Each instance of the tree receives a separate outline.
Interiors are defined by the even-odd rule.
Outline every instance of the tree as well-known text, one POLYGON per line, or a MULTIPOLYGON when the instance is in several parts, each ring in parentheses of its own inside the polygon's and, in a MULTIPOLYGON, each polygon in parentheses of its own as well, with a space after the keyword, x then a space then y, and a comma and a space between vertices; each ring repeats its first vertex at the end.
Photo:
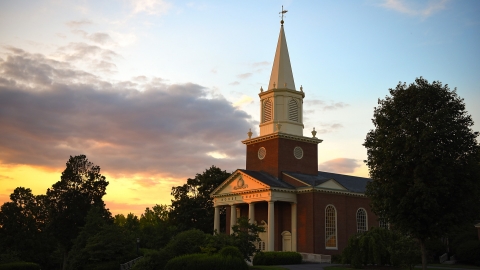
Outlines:
POLYGON ((47 190, 47 194, 51 220, 50 227, 63 250, 64 256, 63 269, 66 269, 66 260, 74 239, 78 236, 80 229, 86 224, 86 217, 88 212, 92 206, 97 206, 105 210, 103 216, 109 216, 111 215, 106 208, 102 199, 106 192, 106 188, 108 184, 104 176, 100 175, 100 167, 88 161, 85 155, 80 155, 73 157, 71 156, 66 164, 66 168, 62 173, 61 180, 54 184, 51 188, 47 190))
POLYGON ((44 267, 48 267, 48 256, 53 250, 54 244, 45 229, 47 222, 46 208, 44 203, 45 199, 45 195, 33 195, 29 188, 17 187, 10 196, 11 201, 3 204, 0 210, 0 253, 9 255, 25 261, 40 263, 44 267))
POLYGON ((240 217, 235 225, 232 227, 233 233, 231 236, 234 240, 234 245, 239 249, 242 254, 244 259, 250 261, 254 254, 260 252, 260 251, 255 244, 260 241, 259 234, 260 232, 264 232, 264 228, 259 226, 255 224, 250 223, 246 217, 240 217))
POLYGON ((371 200, 372 210, 381 217, 386 219, 397 229, 417 239, 421 247, 423 269, 426 269, 426 259, 425 241, 429 238, 443 236, 457 225, 471 221, 480 215, 480 152, 476 138, 479 134, 471 129, 473 122, 471 116, 467 114, 463 100, 456 94, 456 90, 451 91, 448 86, 436 81, 430 84, 422 76, 409 85, 399 83, 395 89, 389 89, 390 95, 378 101, 379 106, 374 109, 373 123, 375 128, 368 133, 364 145, 367 149, 368 158, 366 162, 373 181, 368 184, 366 194, 371 200))
POLYGON ((172 201, 171 209, 169 215, 171 222, 181 230, 193 229, 194 228, 199 229, 206 233, 213 233, 213 226, 214 214, 213 201, 209 194, 226 179, 231 175, 231 174, 221 170, 220 168, 213 166, 201 174, 197 174, 194 179, 188 179, 186 184, 172 188, 171 194, 174 198, 172 201))

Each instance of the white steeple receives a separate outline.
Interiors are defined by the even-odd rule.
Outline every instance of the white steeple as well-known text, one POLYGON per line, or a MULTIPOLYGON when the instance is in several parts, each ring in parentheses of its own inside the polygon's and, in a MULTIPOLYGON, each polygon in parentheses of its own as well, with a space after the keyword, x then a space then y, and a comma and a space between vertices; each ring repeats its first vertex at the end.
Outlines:
POLYGON ((259 95, 261 102, 261 111, 260 136, 276 133, 282 133, 303 136, 303 99, 306 94, 302 91, 296 91, 286 40, 283 25, 283 14, 288 12, 282 8, 282 18, 280 31, 273 65, 269 84, 266 92, 262 89, 259 95))
POLYGON ((283 22, 280 29, 280 31, 276 51, 269 84, 267 89, 281 88, 285 88, 289 89, 296 90, 293 75, 289 57, 288 49, 284 31, 283 22))

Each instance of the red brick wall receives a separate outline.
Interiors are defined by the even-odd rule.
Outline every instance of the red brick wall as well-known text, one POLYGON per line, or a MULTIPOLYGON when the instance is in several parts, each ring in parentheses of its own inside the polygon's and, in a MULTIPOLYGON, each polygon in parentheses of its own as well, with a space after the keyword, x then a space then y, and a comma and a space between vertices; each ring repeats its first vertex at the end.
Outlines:
POLYGON ((314 195, 313 191, 308 193, 303 193, 297 194, 297 251, 299 252, 314 253, 314 234, 313 218, 315 209, 313 201, 314 201, 314 195))
POLYGON ((362 197, 351 196, 340 194, 317 192, 316 191, 314 200, 315 208, 314 226, 315 228, 315 253, 320 254, 340 254, 346 246, 348 242, 348 238, 357 232, 356 213, 359 208, 363 208, 367 211, 368 229, 373 226, 378 226, 378 222, 376 217, 371 210, 369 204, 370 202, 368 198, 362 197), (325 249, 325 207, 330 204, 336 208, 337 214, 337 250, 329 249, 325 249))
POLYGON ((317 144, 314 144, 287 139, 277 138, 264 141, 258 143, 247 145, 246 170, 263 171, 268 173, 278 178, 282 178, 281 172, 283 171, 296 172, 315 175, 317 174, 318 170, 317 144), (302 159, 296 159, 293 153, 293 151, 296 146, 302 147, 304 154, 302 159), (261 161, 258 157, 258 149, 265 146, 266 152, 266 157, 261 161))

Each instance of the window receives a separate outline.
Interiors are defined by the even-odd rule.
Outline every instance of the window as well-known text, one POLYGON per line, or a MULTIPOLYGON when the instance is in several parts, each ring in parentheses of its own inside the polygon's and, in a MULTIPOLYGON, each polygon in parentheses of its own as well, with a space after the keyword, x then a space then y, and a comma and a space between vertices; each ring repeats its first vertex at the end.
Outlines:
POLYGON ((388 221, 384 218, 380 218, 379 221, 379 227, 383 228, 384 229, 389 229, 389 225, 388 221))
POLYGON ((297 102, 293 99, 292 98, 289 102, 288 107, 289 108, 288 112, 289 116, 289 120, 292 121, 298 122, 298 107, 297 102))
POLYGON ((334 206, 332 205, 328 205, 325 210, 325 245, 327 249, 333 249, 337 248, 337 240, 336 221, 337 217, 336 216, 336 210, 334 206))
POLYGON ((268 122, 272 120, 272 103, 269 99, 264 102, 263 115, 263 122, 268 122))
POLYGON ((367 214, 365 210, 366 209, 360 208, 357 211, 356 217, 357 223, 357 232, 366 232, 367 230, 367 214))

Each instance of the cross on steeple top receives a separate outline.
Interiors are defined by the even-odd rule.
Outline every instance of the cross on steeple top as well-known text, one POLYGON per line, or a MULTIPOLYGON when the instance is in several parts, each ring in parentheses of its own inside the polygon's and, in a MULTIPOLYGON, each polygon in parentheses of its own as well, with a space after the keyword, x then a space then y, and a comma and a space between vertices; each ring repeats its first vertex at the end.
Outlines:
POLYGON ((281 25, 283 25, 284 21, 283 19, 284 15, 284 14, 288 12, 288 10, 284 10, 283 8, 283 4, 282 7, 282 11, 278 13, 281 14, 281 19, 282 17, 281 21, 281 25))

